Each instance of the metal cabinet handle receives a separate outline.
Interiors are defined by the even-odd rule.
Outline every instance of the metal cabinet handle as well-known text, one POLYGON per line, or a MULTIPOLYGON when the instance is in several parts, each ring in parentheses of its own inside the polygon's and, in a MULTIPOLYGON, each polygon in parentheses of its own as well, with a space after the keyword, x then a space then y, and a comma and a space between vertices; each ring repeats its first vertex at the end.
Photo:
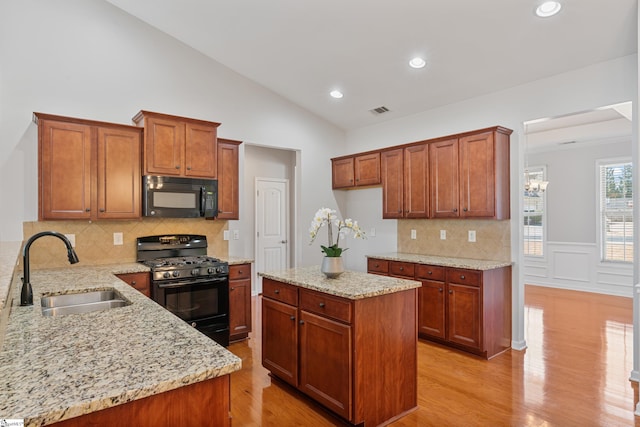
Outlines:
POLYGON ((286 244, 287 242, 287 240, 283 240, 279 242, 282 244, 286 244))
POLYGON ((443 290, 444 289, 440 287, 439 290, 439 292, 442 292, 443 290))
POLYGON ((105 209, 104 208, 100 208, 99 211, 101 212, 105 212, 105 209))
POLYGON ((428 275, 432 275, 432 271, 428 271, 428 275))
POLYGON ((238 274, 243 274, 243 271, 242 270, 238 270, 238 274))
POLYGON ((302 325, 304 324, 304 321, 302 320, 300 320, 299 324, 302 325))
POLYGON ((447 291, 450 293, 448 294, 453 294, 453 291, 451 290, 447 291))
POLYGON ((90 208, 86 208, 85 210, 86 212, 90 212, 90 208))
POLYGON ((464 210, 462 211, 467 212, 468 209, 466 207, 462 209, 464 210))
POLYGON ((462 275, 460 276, 461 280, 464 280, 466 278, 464 277, 466 276, 462 275))
POLYGON ((324 302, 320 302, 319 305, 319 307, 323 308, 325 307, 325 303, 324 302))
POLYGON ((136 285, 136 281, 134 280, 132 280, 131 283, 131 285, 136 285))
POLYGON ((290 319, 290 320, 295 321, 295 316, 291 316, 290 319))
POLYGON ((191 166, 189 166, 188 165, 187 170, 191 170, 191 166))
POLYGON ((457 212, 458 211, 456 207, 455 209, 454 207, 453 212, 457 212))
POLYGON ((275 295, 276 294, 279 294, 281 292, 279 291, 281 290, 278 289, 274 290, 275 295))
POLYGON ((177 165, 176 164, 175 169, 180 169, 180 167, 181 166, 177 165))
POLYGON ((402 267, 400 267, 399 270, 402 271, 405 269, 402 267))
POLYGON ((230 289, 231 291, 235 290, 235 287, 231 287, 230 289))

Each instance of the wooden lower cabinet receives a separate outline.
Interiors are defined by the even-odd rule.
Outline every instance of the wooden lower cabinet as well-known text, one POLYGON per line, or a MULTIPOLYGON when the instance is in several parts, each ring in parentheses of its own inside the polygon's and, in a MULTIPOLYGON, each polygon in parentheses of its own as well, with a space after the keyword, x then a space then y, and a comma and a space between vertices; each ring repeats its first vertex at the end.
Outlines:
POLYGON ((151 297, 150 277, 150 273, 141 272, 139 273, 131 273, 117 274, 116 276, 140 292, 146 296, 151 297))
POLYGON ((100 410, 52 424, 57 427, 116 426, 126 425, 130 426, 149 427, 163 426, 182 427, 198 426, 205 427, 231 427, 230 408, 230 374, 192 384, 151 396, 117 405, 109 408, 100 410))
POLYGON ((230 342, 246 339, 249 333, 252 329, 251 306, 251 264, 229 265, 229 308, 230 342))
POLYGON ((374 266, 388 265, 388 275, 406 278, 413 278, 422 282, 418 298, 418 333, 420 337, 489 358, 496 356, 511 347, 511 266, 487 270, 473 270, 368 258, 368 273, 385 274, 381 269, 374 266), (408 276, 413 271, 415 276, 408 276), (415 266, 409 269, 408 264, 415 266))
POLYGON ((275 376, 285 381, 346 420, 353 424, 374 425, 385 424, 415 409, 417 404, 417 316, 416 289, 362 299, 351 300, 264 278, 262 306, 262 364, 275 376))

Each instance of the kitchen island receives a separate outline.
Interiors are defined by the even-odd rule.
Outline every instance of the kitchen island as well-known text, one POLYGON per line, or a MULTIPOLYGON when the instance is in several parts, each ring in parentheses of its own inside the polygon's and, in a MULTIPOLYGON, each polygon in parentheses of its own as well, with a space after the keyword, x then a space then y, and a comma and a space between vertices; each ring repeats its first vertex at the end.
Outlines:
POLYGON ((0 418, 24 418, 26 426, 56 424, 61 426, 84 425, 229 425, 229 375, 242 367, 240 359, 119 279, 114 274, 145 272, 148 268, 139 263, 89 267, 74 266, 67 268, 31 271, 31 281, 34 292, 34 306, 18 306, 21 284, 19 271, 14 274, 11 290, 13 305, 4 307, 11 311, 8 319, 0 361, 0 418), (113 289, 131 304, 127 306, 88 313, 45 317, 41 312, 41 295, 80 292, 95 289, 113 289))
POLYGON ((344 272, 336 279, 328 279, 320 271, 318 266, 314 266, 260 274, 263 278, 262 323, 262 364, 276 377, 288 383, 354 425, 363 424, 367 426, 385 425, 403 416, 417 408, 417 290, 421 282, 350 271, 344 272))

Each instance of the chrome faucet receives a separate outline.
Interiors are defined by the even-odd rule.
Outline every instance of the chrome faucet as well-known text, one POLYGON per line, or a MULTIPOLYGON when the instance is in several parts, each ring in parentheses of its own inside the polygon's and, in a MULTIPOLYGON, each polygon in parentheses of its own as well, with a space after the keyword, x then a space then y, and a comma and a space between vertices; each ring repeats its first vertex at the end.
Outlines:
POLYGON ((69 263, 74 264, 79 262, 77 255, 67 237, 60 233, 53 231, 43 231, 32 236, 26 243, 23 250, 23 283, 21 291, 21 301, 20 305, 23 306, 33 305, 33 293, 30 281, 29 250, 32 243, 39 238, 45 236, 53 236, 62 240, 66 246, 69 263))

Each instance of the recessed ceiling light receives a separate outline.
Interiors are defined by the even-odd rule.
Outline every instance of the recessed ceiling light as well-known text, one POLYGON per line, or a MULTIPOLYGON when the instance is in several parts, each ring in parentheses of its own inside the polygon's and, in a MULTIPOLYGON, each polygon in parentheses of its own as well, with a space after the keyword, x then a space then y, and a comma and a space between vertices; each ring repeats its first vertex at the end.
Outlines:
POLYGON ((409 65, 413 68, 420 69, 418 68, 423 68, 426 64, 425 60, 419 57, 415 57, 409 61, 409 65))
POLYGON ((334 98, 339 99, 343 97, 343 93, 341 91, 337 90, 333 90, 330 92, 330 96, 334 98))
POLYGON ((554 1, 546 1, 538 6, 536 10, 536 14, 540 17, 549 17, 554 15, 558 13, 562 6, 560 2, 554 1))

